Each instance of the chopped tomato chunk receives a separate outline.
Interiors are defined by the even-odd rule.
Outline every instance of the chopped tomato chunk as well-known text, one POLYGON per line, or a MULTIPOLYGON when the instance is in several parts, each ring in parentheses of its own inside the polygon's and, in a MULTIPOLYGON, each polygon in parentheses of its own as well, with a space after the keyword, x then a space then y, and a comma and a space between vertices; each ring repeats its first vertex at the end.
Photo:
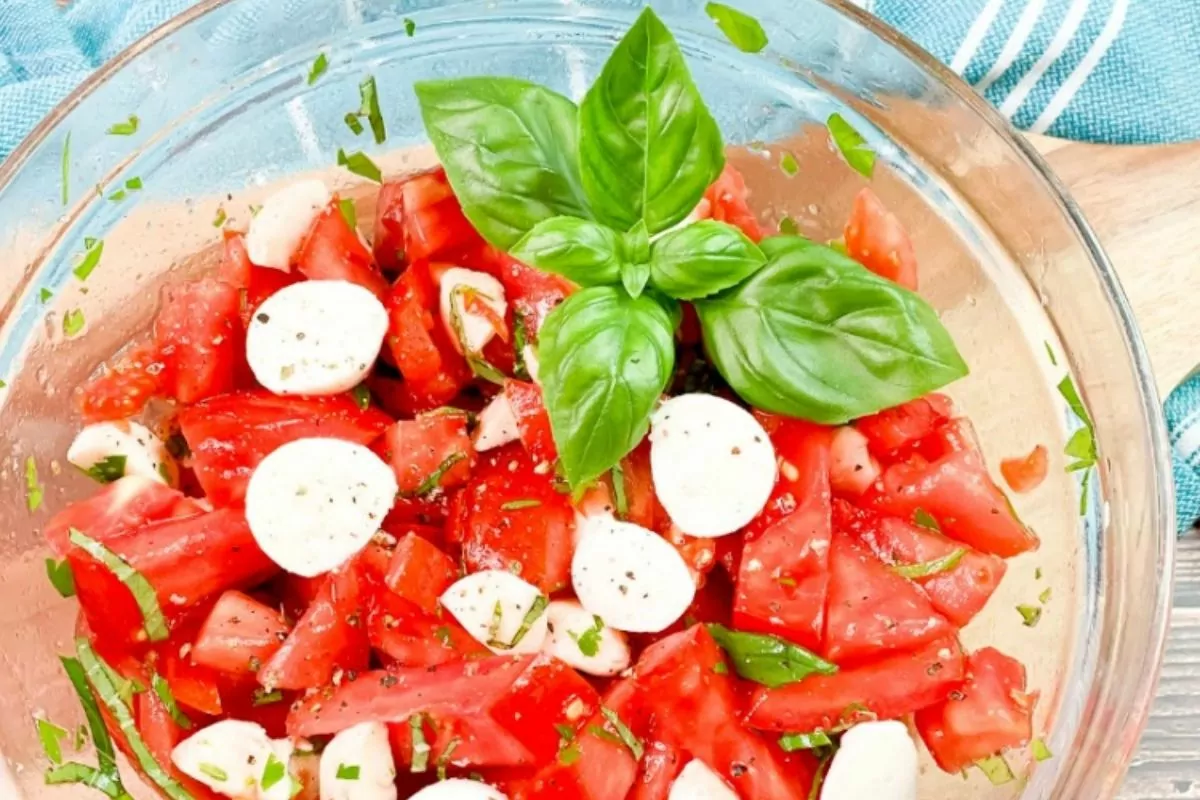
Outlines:
POLYGON ((375 222, 375 256, 385 269, 397 269, 405 260, 411 262, 450 253, 479 241, 478 235, 463 214, 460 206, 449 185, 444 170, 438 169, 385 184, 380 193, 375 222))
POLYGON ((382 299, 387 291, 387 282, 373 265, 371 253, 363 243, 356 231, 352 230, 339 208, 336 197, 325 210, 317 217, 294 258, 296 269, 307 278, 315 280, 343 280, 358 284, 382 299))
POLYGON ((157 349, 164 365, 162 390, 182 403, 189 404, 234 389, 238 375, 244 371, 244 333, 241 321, 241 299, 237 288, 212 278, 186 283, 168 285, 163 291, 161 308, 153 326, 157 349))
POLYGON ((941 703, 919 711, 915 718, 917 729, 933 757, 943 770, 953 773, 961 770, 978 760, 1001 753, 1004 749, 1025 746, 1032 736, 1032 712, 1038 695, 1027 691, 1024 667, 1017 661, 988 646, 968 656, 966 683, 941 703))
POLYGON ((141 412, 151 398, 161 393, 164 382, 165 365, 156 344, 150 343, 136 346, 117 358, 114 364, 103 366, 99 374, 78 389, 78 405, 83 417, 90 422, 123 419, 141 412))
POLYGON ((437 612, 439 596, 458 578, 458 569, 453 560, 432 543, 414 533, 409 533, 399 541, 390 561, 385 580, 388 587, 398 595, 429 614, 437 612))
POLYGON ((451 617, 445 615, 441 618, 422 612, 414 604, 382 586, 375 589, 368 618, 368 636, 371 647, 386 657, 385 662, 398 667, 431 667, 468 658, 487 656, 490 652, 473 638, 451 617))
POLYGON ((518 425, 518 434, 522 444, 532 457, 538 460, 552 463, 557 461, 558 455, 552 432, 550 420, 543 401, 542 390, 537 384, 516 380, 506 380, 504 387, 504 393, 512 409, 518 425))
POLYGON ((953 408, 951 402, 945 395, 932 394, 857 420, 853 425, 866 436, 874 453, 882 458, 933 434, 937 426, 953 417, 953 408))
POLYGON ((738 170, 730 164, 726 164, 721 174, 706 192, 702 203, 707 201, 711 218, 740 228, 747 237, 756 242, 760 241, 764 235, 756 216, 749 206, 747 200, 748 193, 744 178, 738 170))
POLYGON ((1036 445, 1029 454, 1023 457, 1006 459, 1001 461, 1000 470, 1006 482, 1012 490, 1022 494, 1032 491, 1042 484, 1048 474, 1048 450, 1042 445, 1036 445))
POLYGON ((429 492, 440 487, 444 489, 460 485, 469 478, 475 453, 467 430, 467 414, 454 412, 440 412, 423 415, 413 420, 402 420, 395 423, 386 431, 382 444, 384 459, 390 462, 396 475, 399 493, 409 495, 429 492))
POLYGON ((278 610, 270 607, 238 591, 228 591, 220 597, 201 628, 191 651, 191 658, 195 663, 230 673, 255 672, 255 665, 265 664, 280 647, 287 637, 290 627, 282 618, 278 610))
POLYGON ((127 476, 103 487, 90 497, 67 506, 55 515, 43 530, 46 541, 57 556, 64 556, 70 549, 69 537, 71 529, 79 529, 95 540, 103 543, 133 531, 150 522, 199 514, 203 511, 195 502, 176 490, 156 481, 138 476, 127 476))
POLYGON ((898 218, 886 209, 881 200, 868 188, 863 188, 855 198, 844 233, 846 246, 850 256, 877 274, 915 291, 918 285, 916 256, 909 236, 898 218))

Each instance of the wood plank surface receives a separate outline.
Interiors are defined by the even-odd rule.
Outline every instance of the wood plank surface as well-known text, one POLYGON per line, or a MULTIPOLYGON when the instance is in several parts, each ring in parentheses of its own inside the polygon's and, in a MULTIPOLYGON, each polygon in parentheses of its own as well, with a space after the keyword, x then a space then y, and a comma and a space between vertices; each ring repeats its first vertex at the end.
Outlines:
MULTIPOLYGON (((1200 143, 1165 147, 1114 147, 1067 143, 1033 136, 1034 141, 1079 202, 1112 259, 1141 328, 1163 397, 1200 363, 1200 248, 1196 247, 1200 228, 1200 143)), ((1200 797, 1200 536, 1193 534, 1179 541, 1174 609, 1166 661, 1153 712, 1120 798, 1124 800, 1171 800, 1200 797)))

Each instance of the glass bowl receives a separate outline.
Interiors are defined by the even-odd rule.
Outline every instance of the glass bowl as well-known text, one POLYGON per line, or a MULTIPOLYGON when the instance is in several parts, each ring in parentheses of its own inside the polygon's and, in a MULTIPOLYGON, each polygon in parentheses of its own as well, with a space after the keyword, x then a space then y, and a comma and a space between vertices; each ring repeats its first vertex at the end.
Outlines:
MULTIPOLYGON (((967 781, 923 766, 922 797, 1108 798, 1116 793, 1148 713, 1163 649, 1171 591, 1174 528, 1165 435, 1146 355, 1114 273, 1082 215, 1031 148, 960 81, 909 42, 851 6, 814 0, 738 0, 767 29, 771 45, 761 54, 740 53, 723 38, 697 0, 667 0, 653 4, 676 35, 752 189, 752 205, 770 227, 789 216, 803 235, 836 238, 862 179, 843 164, 828 143, 823 121, 835 110, 858 126, 881 157, 873 188, 910 229, 921 264, 923 293, 941 312, 973 370, 949 392, 976 423, 991 464, 1044 443, 1051 452, 1051 476, 1037 492, 1013 498, 1019 513, 1042 535, 1042 549, 1015 559, 996 597, 963 634, 968 648, 992 642, 1025 660, 1040 698, 1035 725, 1056 756, 1038 764, 1025 752, 1011 756, 1020 780, 995 788, 978 772, 967 781), (1079 422, 1055 387, 1070 372, 1091 413, 1102 458, 1096 470, 1067 474, 1062 447, 1079 422), (1050 588, 1039 625, 1026 627, 1014 607, 1033 602, 1050 588), (799 172, 789 177, 778 165, 785 150, 797 157, 799 172)), ((54 511, 92 488, 62 457, 78 423, 72 393, 98 363, 149 323, 162 281, 215 264, 217 213, 240 225, 269 186, 304 173, 325 173, 333 185, 364 198, 372 192, 334 164, 338 147, 364 148, 393 176, 431 162, 410 84, 415 79, 484 73, 526 76, 578 99, 643 3, 633 0, 347 0, 207 0, 134 45, 63 102, 0 168, 0 297, 4 298, 0 336, 0 479, 6 535, 0 538, 0 654, 0 747, 13 769, 5 796, 58 797, 73 791, 42 786, 43 760, 31 716, 43 712, 55 721, 79 721, 79 710, 55 656, 69 647, 76 609, 47 584, 40 530, 54 511), (357 84, 369 72, 378 78, 390 139, 383 148, 369 147, 345 128, 342 114, 358 107, 357 84), (86 283, 73 276, 88 237, 104 238, 103 258, 86 283), (26 464, 33 459, 45 497, 36 512, 27 508, 26 464), (319 50, 329 57, 329 72, 311 86, 306 73, 319 50), (132 137, 105 133, 132 114, 141 124, 132 137), (64 334, 66 313, 85 316, 81 333, 64 334), (135 176, 143 188, 110 197, 135 176)))

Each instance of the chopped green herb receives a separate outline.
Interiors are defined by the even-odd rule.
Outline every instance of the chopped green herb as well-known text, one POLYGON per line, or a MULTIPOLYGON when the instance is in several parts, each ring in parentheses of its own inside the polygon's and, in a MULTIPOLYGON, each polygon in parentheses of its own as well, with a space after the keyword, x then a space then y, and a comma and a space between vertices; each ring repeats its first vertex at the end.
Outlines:
POLYGON ((829 675, 837 672, 837 667, 802 647, 775 636, 735 631, 718 624, 708 624, 707 629, 719 646, 728 653, 737 672, 743 678, 774 688, 799 681, 814 673, 829 675))
POLYGON ((438 781, 443 781, 447 779, 447 769, 451 762, 452 755, 462 740, 456 737, 448 742, 438 759, 436 767, 437 777, 438 781))
POLYGON ((416 28, 416 22, 410 18, 405 18, 403 22, 406 34, 410 38, 414 35, 416 28))
POLYGON ((131 191, 140 191, 143 187, 143 182, 141 178, 136 176, 125 181, 125 188, 131 191))
POLYGON ((40 302, 44 304, 50 300, 53 296, 53 292, 49 288, 43 287, 39 289, 39 296, 40 302))
POLYGON ((120 781, 119 775, 114 771, 106 772, 91 766, 72 761, 48 769, 44 774, 44 780, 47 785, 56 785, 77 784, 93 788, 110 798, 117 800, 128 800, 129 796, 120 781))
POLYGON ((908 565, 896 565, 891 568, 893 572, 911 580, 940 574, 954 569, 966 553, 965 548, 959 548, 941 558, 926 562, 908 565))
POLYGON ((1097 456, 1092 430, 1086 427, 1081 427, 1073 432, 1064 449, 1064 453, 1076 461, 1068 464, 1067 471, 1075 471, 1076 469, 1087 468, 1095 464, 1097 456))
POLYGON ((1039 596, 1039 600, 1042 604, 1046 604, 1051 598, 1052 592, 1052 588, 1046 588, 1039 596))
POLYGON ((727 675, 729 671, 727 666, 724 661, 717 661, 712 667, 712 671, 716 674, 723 675, 727 675))
MULTIPOLYGON (((521 623, 510 642, 505 643, 499 640, 497 636, 492 635, 489 627, 489 637, 488 646, 500 649, 511 649, 515 648, 545 611, 548 605, 548 598, 544 595, 538 595, 524 616, 521 623)), ((495 626, 498 634, 499 627, 497 615, 500 611, 500 606, 498 601, 492 622, 495 626)))
POLYGON ((38 736, 45 754, 53 764, 60 764, 62 760, 62 740, 68 736, 67 730, 44 719, 38 718, 35 722, 38 736))
POLYGON ((366 155, 360 151, 347 154, 340 147, 337 154, 337 165, 345 167, 351 173, 378 183, 382 183, 382 174, 378 166, 366 155))
POLYGON ((75 587, 73 573, 69 562, 65 557, 61 562, 49 557, 44 560, 48 579, 62 598, 67 598, 75 596, 75 587))
POLYGON ((788 177, 795 176, 798 172, 799 168, 795 157, 790 151, 786 151, 781 155, 780 162, 780 168, 788 177))
POLYGON ((226 211, 223 207, 219 207, 215 216, 212 222, 212 226, 215 228, 221 228, 226 222, 228 218, 226 211))
POLYGON ((469 287, 460 285, 451 290, 450 316, 451 327, 474 374, 478 377, 498 385, 503 385, 506 377, 502 372, 491 364, 478 353, 469 349, 462 315, 462 311, 474 296, 488 300, 493 299, 469 287))
POLYGON ((26 458, 25 471, 25 477, 27 496, 27 507, 30 513, 35 512, 41 507, 44 495, 43 488, 39 482, 37 465, 33 455, 26 458))
POLYGON ((830 765, 836 752, 836 748, 830 748, 822 753, 809 791, 808 800, 818 800, 824 780, 827 774, 830 765))
POLYGON ((749 53, 758 53, 768 45, 767 34, 757 19, 724 3, 710 2, 705 5, 705 11, 731 43, 741 51, 749 53))
POLYGON ((525 357, 525 350, 528 343, 528 335, 523 315, 515 313, 513 321, 514 376, 523 380, 532 380, 525 357))
POLYGON ((355 202, 350 198, 341 198, 339 201, 339 211, 350 229, 357 230, 357 216, 355 202))
POLYGON ((975 763, 984 773, 993 785, 1004 785, 1016 779, 1004 757, 998 755, 979 760, 975 763))
POLYGON ((252 218, 258 215, 262 208, 262 204, 249 204, 248 207, 249 212, 252 218))
POLYGON ((1041 738, 1036 738, 1031 743, 1031 751, 1035 760, 1039 762, 1045 761, 1053 757, 1052 752, 1041 738))
POLYGON ((75 750, 78 751, 82 749, 87 742, 88 738, 88 730, 85 724, 81 723, 77 728, 75 732, 73 745, 75 750))
POLYGON ((501 603, 498 599, 494 606, 487 633, 489 641, 497 641, 502 623, 503 619, 503 608, 501 603))
POLYGON ((368 387, 365 383, 361 383, 353 388, 352 393, 353 398, 357 406, 361 410, 365 410, 369 408, 371 399, 370 391, 368 387))
POLYGON ((797 586, 797 582, 795 579, 788 576, 780 576, 775 579, 778 584, 783 586, 792 587, 797 586))
POLYGON ((1053 350, 1049 342, 1045 340, 1045 348, 1049 359, 1052 365, 1057 366, 1058 363, 1053 350))
POLYGON ((98 706, 97 698, 88 682, 85 670, 78 659, 60 655, 60 661, 77 694, 83 708, 92 739, 95 744, 100 773, 112 773, 118 787, 121 782, 116 778, 117 770, 114 748, 105 723, 98 706))
POLYGON ((409 723, 412 746, 412 754, 410 770, 413 774, 427 771, 430 746, 426 739, 423 722, 424 714, 413 714, 409 719, 409 723))
POLYGON ((827 119, 827 127, 832 140, 849 166, 868 179, 872 177, 876 159, 876 155, 866 143, 864 137, 843 117, 838 113, 834 113, 827 119))
POLYGON ((81 309, 75 308, 65 312, 62 325, 64 334, 69 338, 76 336, 83 330, 85 323, 84 313, 81 309))
POLYGON ((1041 567, 1037 567, 1035 570, 1035 580, 1041 580, 1043 576, 1043 571, 1041 567))
POLYGON ((262 688, 254 689, 252 702, 254 706, 261 706, 275 703, 283 700, 283 695, 281 691, 277 689, 268 692, 262 688))
POLYGON ((356 112, 347 112, 344 116, 344 122, 354 135, 360 135, 365 129, 360 120, 356 112))
POLYGON ((373 137, 376 144, 382 144, 386 139, 386 130, 380 107, 375 77, 369 76, 359 84, 361 104, 358 113, 360 117, 365 116, 372 131, 373 137))
POLYGON ((126 198, 127 194, 124 189, 119 189, 108 197, 109 201, 114 202, 118 202, 122 201, 126 198))
POLYGON ((573 631, 568 631, 569 636, 575 641, 579 649, 584 656, 595 657, 598 653, 605 622, 599 616, 593 615, 593 625, 587 629, 581 634, 577 634, 573 631))
POLYGON ((168 630, 164 616, 153 587, 146 578, 134 569, 118 555, 99 542, 87 536, 78 530, 71 527, 69 535, 70 542, 79 547, 107 568, 129 589, 142 613, 144 628, 150 641, 162 641, 169 637, 168 630))
POLYGON ((223 769, 216 765, 206 762, 200 762, 197 767, 199 771, 217 781, 224 781, 228 780, 228 773, 223 769))
POLYGON ((520 499, 504 503, 500 506, 501 510, 511 511, 537 507, 541 506, 541 501, 534 499, 520 499))
POLYGON ((785 734, 779 738, 778 743, 781 749, 788 753, 802 750, 811 750, 821 747, 830 746, 833 742, 825 732, 817 730, 807 733, 785 734))
POLYGON ((151 685, 155 694, 163 704, 172 720, 183 729, 192 729, 192 721, 179 707, 166 680, 156 673, 151 676, 151 685))
POLYGON ((308 85, 314 85, 319 78, 325 73, 328 67, 328 58, 326 53, 320 51, 314 60, 310 68, 307 79, 308 85))
POLYGON ((1087 512, 1090 493, 1090 480, 1093 473, 1089 470, 1084 473, 1080 486, 1080 505, 1079 512, 1081 517, 1087 516, 1087 512))
POLYGON ((558 755, 558 759, 559 763, 565 766, 569 766, 577 762, 581 756, 581 752, 577 744, 572 744, 559 750, 558 755))
POLYGON ((428 494, 438 488, 444 475, 458 463, 466 458, 466 454, 459 450, 449 455, 413 492, 400 492, 401 497, 418 497, 428 494))
POLYGON ((443 647, 450 647, 452 642, 451 633, 451 629, 447 626, 443 625, 438 627, 435 631, 435 636, 439 641, 443 647))
POLYGON ((574 741, 576 735, 574 727, 568 724, 562 723, 556 723, 554 727, 560 738, 560 745, 568 744, 574 741))
POLYGON ((913 523, 918 526, 939 532, 941 532, 940 525, 933 516, 923 509, 917 508, 913 515, 913 523))
POLYGON ((126 121, 118 122, 111 125, 106 131, 109 135, 128 136, 134 135, 138 131, 140 122, 139 117, 131 114, 126 121))
MULTIPOLYGON (((336 773, 337 780, 357 781, 360 777, 360 766, 356 764, 349 765, 343 763, 339 763, 336 773)), ((419 718, 419 715, 415 715, 414 719, 419 718)), ((414 754, 414 762, 415 760, 415 752, 414 754)))
POLYGON ((260 789, 265 792, 280 782, 287 775, 286 766, 278 758, 273 751, 269 755, 260 782, 260 789))
POLYGON ((784 216, 779 223, 779 233, 782 235, 798 235, 799 231, 797 223, 789 216, 784 216))
POLYGON ((1027 627, 1033 627, 1037 625, 1042 616, 1042 608, 1031 605, 1021 604, 1016 607, 1016 609, 1023 619, 1023 624, 1027 627))
POLYGON ((69 203, 70 156, 70 147, 71 133, 67 132, 62 149, 61 160, 61 202, 64 207, 69 203))
POLYGON ((620 740, 629 750, 636 761, 640 761, 644 753, 644 748, 643 744, 620 718, 617 712, 607 707, 601 706, 601 713, 615 729, 620 740))
POLYGON ((107 457, 97 462, 83 472, 93 479, 103 484, 111 483, 125 476, 127 456, 114 454, 107 457))
POLYGON ((625 519, 628 514, 628 502, 627 493, 623 468, 619 460, 611 469, 611 475, 615 505, 618 518, 625 519))

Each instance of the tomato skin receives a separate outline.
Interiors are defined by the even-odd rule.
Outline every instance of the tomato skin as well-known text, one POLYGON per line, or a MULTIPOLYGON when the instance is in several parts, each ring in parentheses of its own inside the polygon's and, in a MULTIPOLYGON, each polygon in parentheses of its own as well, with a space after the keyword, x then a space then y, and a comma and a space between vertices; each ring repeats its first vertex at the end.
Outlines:
POLYGON ((421 612, 415 605, 385 587, 376 587, 370 606, 367 623, 368 638, 372 648, 382 654, 389 665, 397 667, 432 667, 469 658, 485 657, 491 654, 449 615, 441 618, 421 612))
POLYGON ((743 531, 744 543, 736 583, 733 620, 735 628, 779 635, 814 650, 820 646, 829 576, 829 545, 831 538, 831 491, 829 479, 832 430, 797 420, 783 420, 771 435, 778 456, 786 462, 766 507, 743 531))
POLYGON ((469 571, 488 569, 519 569, 520 577, 548 593, 569 585, 575 515, 568 496, 555 490, 552 470, 541 466, 519 445, 511 444, 483 454, 471 479, 460 495, 462 517, 454 523, 461 529, 447 535, 451 540, 461 536, 464 561, 469 571), (521 500, 537 500, 538 506, 505 510, 504 504, 521 500))
POLYGON ((169 285, 163 290, 161 307, 154 324, 155 341, 164 365, 162 389, 182 403, 190 404, 233 389, 244 359, 244 333, 241 322, 241 298, 237 289, 219 280, 207 278, 196 281, 169 285))
POLYGON ((320 592, 272 657, 264 663, 258 673, 258 681, 267 688, 300 689, 314 688, 329 683, 337 670, 356 671, 367 669, 369 654, 366 630, 368 591, 357 564, 353 561, 328 574, 320 592))
MULTIPOLYGON (((647 437, 621 461, 627 507, 625 518, 629 521, 651 530, 659 530, 668 518, 665 511, 659 503, 653 487, 653 481, 650 462, 650 443, 647 437)), ((718 546, 722 539, 717 539, 718 546)))
POLYGON ((1018 458, 1005 459, 1001 461, 1000 470, 1006 482, 1013 491, 1020 493, 1025 493, 1035 490, 1045 479, 1048 472, 1048 451, 1043 445, 1037 445, 1028 455, 1018 458))
POLYGON ((479 241, 478 235, 463 214, 460 206, 450 187, 443 169, 438 169, 385 184, 380 192, 375 221, 375 254, 384 269, 396 269, 406 259, 411 262, 450 252, 479 241))
POLYGON ((730 164, 726 164, 721 174, 705 193, 704 198, 709 203, 709 214, 712 219, 730 224, 741 229, 744 234, 754 242, 760 242, 764 236, 762 228, 747 201, 748 194, 744 178, 738 170, 730 164))
POLYGON ((164 383, 165 365, 156 344, 152 342, 136 346, 118 358, 114 364, 104 366, 99 374, 80 387, 77 396, 78 408, 86 421, 94 422, 124 419, 140 413, 151 398, 161 393, 164 383))
POLYGON ((948 621, 934 610, 929 601, 913 583, 896 574, 850 534, 840 529, 834 531, 830 553, 830 580, 827 605, 824 653, 827 658, 840 666, 863 662, 891 651, 909 651, 955 632, 948 621))
POLYGON ((873 452, 878 456, 888 456, 933 434, 938 427, 953 416, 953 406, 948 397, 935 393, 854 421, 854 427, 867 437, 873 452))
POLYGON ((850 216, 844 231, 845 243, 850 256, 878 275, 893 281, 908 289, 916 291, 918 283, 918 269, 916 256, 910 239, 903 225, 895 215, 887 210, 880 199, 868 188, 863 188, 854 199, 850 216))
POLYGON ((518 435, 522 444, 534 459, 541 461, 556 462, 558 457, 548 414, 544 404, 541 388, 535 383, 516 380, 506 380, 504 386, 504 394, 512 409, 518 425, 518 435))
POLYGON ((430 542, 414 533, 409 533, 399 541, 391 558, 385 579, 386 585, 395 593, 428 614, 433 614, 438 611, 440 595, 458 578, 458 568, 452 559, 430 542))
POLYGON ((254 672, 252 664, 267 662, 287 637, 290 627, 281 617, 278 611, 238 591, 228 591, 220 597, 202 626, 191 650, 191 658, 197 664, 233 674, 254 672))
POLYGON ((940 702, 961 685, 965 675, 965 663, 961 647, 955 637, 947 637, 910 652, 893 654, 863 665, 840 670, 834 675, 812 675, 799 682, 775 688, 759 687, 750 696, 745 722, 751 727, 766 731, 785 732, 821 730, 829 731, 842 724, 856 721, 858 712, 873 714, 880 719, 893 719, 940 702))
POLYGON ((464 484, 469 477, 475 454, 467 429, 467 415, 460 413, 438 413, 424 415, 413 420, 402 420, 395 423, 385 432, 382 442, 385 460, 389 461, 397 478, 398 491, 403 494, 413 494, 420 488, 451 458, 459 459, 443 473, 436 485, 445 489, 464 484))
POLYGON ((246 288, 250 282, 253 265, 249 257, 244 234, 228 229, 223 229, 222 257, 218 267, 217 276, 220 281, 235 288, 242 289, 246 288))
POLYGON ((1032 737, 1032 714, 1038 693, 1027 693, 1025 668, 1016 660, 988 647, 968 655, 966 683, 942 703, 920 710, 915 717, 917 730, 937 763, 946 772, 957 772, 976 761, 999 753, 1006 749, 1026 745, 1032 737))
POLYGON ((506 729, 532 753, 535 763, 546 763, 556 757, 561 740, 557 725, 576 725, 599 711, 599 697, 595 689, 570 666, 546 654, 539 654, 513 682, 507 691, 488 707, 489 715, 506 729))
POLYGON ((265 390, 228 393, 205 400, 181 411, 178 418, 181 431, 191 449, 196 476, 208 499, 216 506, 241 504, 252 471, 262 459, 284 444, 305 437, 331 437, 366 445, 379 436, 391 422, 391 418, 373 406, 362 410, 349 394, 314 398, 274 396, 265 390))
POLYGON ((71 550, 69 535, 72 528, 79 529, 101 544, 155 521, 196 515, 203 512, 199 506, 180 492, 156 481, 131 475, 107 485, 88 498, 71 504, 57 513, 46 526, 43 535, 55 555, 61 558, 71 550))
MULTIPOLYGON (((171 759, 171 753, 175 746, 194 732, 185 730, 174 721, 160 698, 152 690, 136 694, 135 707, 136 727, 154 760, 185 788, 195 800, 223 800, 224 796, 213 792, 204 785, 182 774, 174 765, 171 759)), ((112 718, 106 716, 106 722, 110 732, 122 745, 121 749, 129 755, 128 745, 112 718)), ((129 762, 148 785, 153 785, 146 776, 135 757, 129 756, 129 762)))
POLYGON ((337 197, 317 217, 293 259, 296 269, 309 280, 345 280, 362 286, 382 300, 387 292, 387 282, 374 267, 371 253, 362 242, 355 230, 351 229, 340 210, 337 197))
POLYGON ((966 550, 956 566, 940 573, 914 579, 928 597, 934 608, 956 626, 961 627, 968 623, 985 605, 998 586, 1007 569, 1003 559, 966 548, 934 531, 895 518, 856 508, 841 499, 834 500, 833 515, 835 529, 848 532, 868 547, 886 564, 915 564, 931 562, 951 555, 962 548, 966 550))

